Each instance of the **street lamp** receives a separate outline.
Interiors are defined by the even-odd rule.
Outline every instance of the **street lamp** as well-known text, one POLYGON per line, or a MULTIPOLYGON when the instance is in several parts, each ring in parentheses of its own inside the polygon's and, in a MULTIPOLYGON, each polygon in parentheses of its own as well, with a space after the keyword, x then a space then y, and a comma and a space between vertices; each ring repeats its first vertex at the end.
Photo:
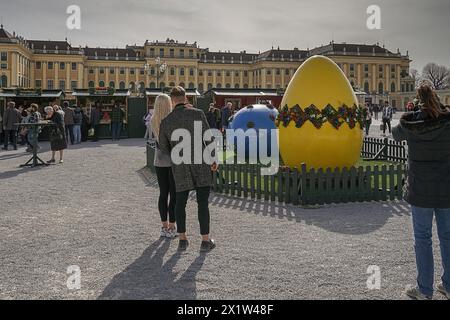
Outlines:
MULTIPOLYGON (((156 77, 157 81, 156 83, 156 87, 159 88, 159 83, 161 75, 163 75, 167 69, 167 65, 166 62, 161 62, 161 61, 160 57, 156 57, 155 61, 156 65, 156 77)), ((150 67, 148 63, 146 63, 145 66, 145 70, 148 72, 150 69, 150 67)))

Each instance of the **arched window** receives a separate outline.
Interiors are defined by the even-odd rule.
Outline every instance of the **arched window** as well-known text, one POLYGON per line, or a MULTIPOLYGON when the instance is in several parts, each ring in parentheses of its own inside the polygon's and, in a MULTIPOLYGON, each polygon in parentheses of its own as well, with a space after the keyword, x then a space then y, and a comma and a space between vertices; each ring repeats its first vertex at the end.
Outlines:
POLYGON ((145 88, 145 83, 141 81, 139 84, 139 88, 140 90, 144 90, 145 88))
POLYGON ((392 82, 391 85, 391 93, 397 92, 396 91, 396 86, 394 82, 392 82))
POLYGON ((115 88, 115 82, 114 81, 110 81, 109 86, 111 88, 115 88))
POLYGON ((95 86, 95 85, 94 81, 89 81, 88 86, 90 88, 94 88, 95 86))
POLYGON ((218 83, 216 87, 218 88, 222 88, 222 87, 221 83, 218 83))
POLYGON ((164 82, 161 82, 160 84, 160 88, 165 88, 166 86, 164 82))
POLYGON ((352 88, 355 88, 355 84, 353 80, 352 79, 351 84, 352 88))
POLYGON ((129 85, 129 89, 133 91, 135 90, 135 83, 134 82, 130 82, 129 85))
POLYGON ((364 92, 369 93, 370 89, 369 84, 370 83, 366 82, 364 84, 364 92))
POLYGON ((8 76, 4 75, 1 77, 0 86, 1 87, 7 87, 7 77, 8 76))
POLYGON ((190 82, 192 83, 189 83, 188 88, 190 89, 194 89, 195 87, 194 83, 190 82))
POLYGON ((244 84, 244 89, 248 89, 248 84, 244 84))
POLYGON ((226 85, 226 88, 231 88, 231 86, 228 82, 226 85))
POLYGON ((123 90, 124 88, 125 90, 125 82, 123 81, 122 80, 119 84, 119 88, 123 90))
POLYGON ((169 87, 175 87, 175 83, 174 82, 170 82, 169 87))
POLYGON ((185 71, 184 67, 181 67, 180 70, 180 75, 183 76, 185 75, 185 71))
POLYGON ((211 90, 213 87, 214 86, 210 83, 208 83, 207 88, 209 90, 211 90))
POLYGON ((204 88, 203 83, 200 83, 198 86, 199 91, 202 92, 203 92, 204 88))
POLYGON ((181 87, 185 88, 185 84, 182 82, 178 85, 181 87))
POLYGON ((99 83, 99 87, 105 87, 105 82, 104 81, 100 81, 99 83))
POLYGON ((170 69, 170 75, 173 76, 175 75, 175 69, 176 68, 172 67, 170 69))
POLYGON ((237 82, 235 85, 235 89, 239 89, 240 87, 240 86, 237 82))
POLYGON ((378 88, 378 92, 379 94, 383 94, 384 92, 384 86, 382 82, 380 82, 378 88))
POLYGON ((156 88, 156 86, 155 82, 151 82, 150 84, 150 88, 156 88))

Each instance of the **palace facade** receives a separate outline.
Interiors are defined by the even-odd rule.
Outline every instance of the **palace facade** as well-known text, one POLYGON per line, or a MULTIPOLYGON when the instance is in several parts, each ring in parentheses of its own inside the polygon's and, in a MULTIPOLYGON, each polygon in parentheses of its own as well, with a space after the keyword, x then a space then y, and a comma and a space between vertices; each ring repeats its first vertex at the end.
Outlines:
POLYGON ((286 50, 276 48, 260 53, 217 51, 213 52, 206 48, 200 48, 197 43, 180 42, 170 39, 163 41, 147 41, 141 46, 127 46, 123 48, 108 48, 74 47, 67 41, 53 41, 29 40, 7 31, 1 25, 0 32, 0 87, 7 88, 59 89, 69 93, 75 88, 110 87, 121 89, 129 88, 134 91, 144 88, 157 88, 178 85, 188 88, 197 88, 201 93, 213 88, 243 89, 248 88, 285 89, 296 70, 308 57, 318 54, 327 56, 338 64, 354 87, 360 94, 364 93, 371 102, 376 103, 389 99, 394 106, 399 106, 407 102, 405 97, 414 90, 414 80, 410 76, 409 69, 411 60, 408 53, 402 54, 399 50, 393 52, 379 45, 332 43, 309 50, 301 50, 297 48, 286 50))

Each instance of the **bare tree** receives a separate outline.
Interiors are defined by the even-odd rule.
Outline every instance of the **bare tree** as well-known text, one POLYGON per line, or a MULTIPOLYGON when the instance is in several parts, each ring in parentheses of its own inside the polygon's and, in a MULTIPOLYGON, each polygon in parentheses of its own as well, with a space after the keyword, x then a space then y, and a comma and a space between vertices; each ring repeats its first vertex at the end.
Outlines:
POLYGON ((450 69, 445 66, 434 63, 428 63, 424 68, 422 74, 422 80, 430 82, 434 89, 439 90, 447 88, 449 86, 450 78, 450 69))
POLYGON ((418 70, 414 69, 411 69, 410 71, 410 75, 412 79, 414 79, 415 83, 415 87, 416 89, 419 85, 421 80, 421 75, 420 75, 418 70))

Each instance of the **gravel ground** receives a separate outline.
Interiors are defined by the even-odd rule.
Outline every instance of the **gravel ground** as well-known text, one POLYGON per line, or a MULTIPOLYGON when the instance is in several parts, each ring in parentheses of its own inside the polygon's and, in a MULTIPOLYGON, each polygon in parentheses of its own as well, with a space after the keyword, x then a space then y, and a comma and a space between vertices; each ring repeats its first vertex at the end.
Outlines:
MULTIPOLYGON (((407 284, 414 283, 415 267, 409 209, 404 202, 373 203, 337 205, 308 209, 216 195, 211 196, 212 233, 219 246, 208 255, 200 255, 195 202, 189 201, 188 227, 191 243, 187 253, 177 254, 177 242, 159 240, 159 216, 157 210, 157 195, 154 177, 144 169, 145 151, 142 140, 125 140, 118 142, 85 143, 67 150, 64 164, 34 169, 22 169, 17 166, 28 159, 23 150, 0 152, 0 299, 404 299, 402 292, 407 284), (381 273, 381 290, 369 290, 366 284, 368 277, 367 270, 370 265, 378 265, 381 273), (81 290, 67 288, 67 267, 78 265, 81 271, 81 290)), ((44 144, 42 158, 49 159, 48 145, 44 144)), ((437 274, 442 271, 436 249, 437 274)))

